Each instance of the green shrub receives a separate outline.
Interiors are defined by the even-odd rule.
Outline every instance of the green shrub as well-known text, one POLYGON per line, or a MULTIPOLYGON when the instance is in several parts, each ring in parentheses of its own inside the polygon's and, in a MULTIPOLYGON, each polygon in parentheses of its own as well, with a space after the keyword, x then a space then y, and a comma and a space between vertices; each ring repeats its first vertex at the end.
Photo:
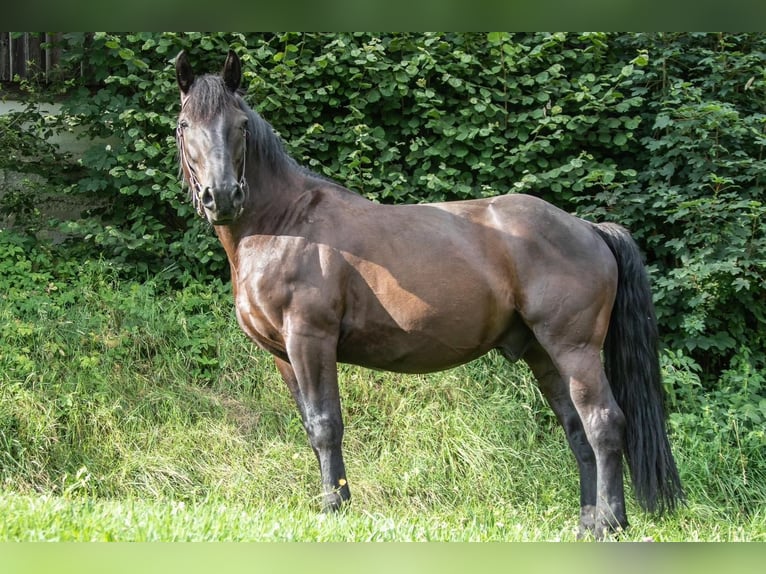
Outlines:
POLYGON ((706 388, 712 388, 743 349, 761 369, 766 305, 762 296, 766 281, 763 187, 766 80, 762 72, 766 38, 760 34, 494 33, 268 33, 235 34, 126 33, 69 34, 61 37, 66 58, 62 65, 87 71, 82 81, 69 86, 62 127, 81 124, 87 138, 110 138, 111 144, 94 144, 81 160, 81 173, 68 192, 94 206, 91 215, 65 225, 78 257, 101 257, 115 265, 125 278, 153 278, 173 287, 215 277, 226 280, 229 266, 212 230, 194 214, 179 179, 173 130, 179 104, 172 59, 183 47, 199 72, 220 69, 226 49, 235 49, 243 58, 246 98, 281 134, 291 155, 306 166, 380 202, 440 201, 481 197, 510 192, 530 192, 589 219, 618 221, 630 228, 644 250, 654 283, 657 310, 665 345, 688 353, 701 367, 706 388))

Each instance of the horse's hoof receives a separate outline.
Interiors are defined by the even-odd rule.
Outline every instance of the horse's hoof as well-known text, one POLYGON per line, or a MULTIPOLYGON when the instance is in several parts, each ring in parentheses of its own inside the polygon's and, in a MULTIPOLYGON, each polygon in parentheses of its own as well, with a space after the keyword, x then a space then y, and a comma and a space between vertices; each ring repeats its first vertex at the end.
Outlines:
POLYGON ((344 479, 342 486, 334 488, 325 487, 325 491, 324 495, 322 508, 324 513, 336 512, 342 507, 344 503, 350 500, 350 491, 347 484, 344 479))

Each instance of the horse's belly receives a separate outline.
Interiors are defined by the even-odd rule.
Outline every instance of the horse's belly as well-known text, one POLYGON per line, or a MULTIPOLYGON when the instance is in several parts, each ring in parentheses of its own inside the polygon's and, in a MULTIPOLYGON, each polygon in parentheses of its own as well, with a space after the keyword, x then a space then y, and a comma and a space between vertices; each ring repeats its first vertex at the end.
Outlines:
POLYGON ((340 344, 338 350, 338 361, 357 365, 372 369, 408 373, 425 373, 448 369, 475 359, 489 351, 492 347, 480 345, 463 348, 455 347, 446 342, 435 340, 429 336, 418 333, 399 333, 388 336, 383 335, 373 338, 368 336, 362 341, 351 340, 340 344))
POLYGON ((469 297, 467 301, 458 297, 440 303, 410 300, 397 306, 388 303, 385 297, 375 299, 371 307, 347 316, 341 326, 338 348, 338 360, 370 368, 400 372, 419 373, 447 369, 470 361, 484 354, 494 347, 505 331, 513 315, 512 308, 490 304, 493 298, 487 295, 480 300, 469 297))

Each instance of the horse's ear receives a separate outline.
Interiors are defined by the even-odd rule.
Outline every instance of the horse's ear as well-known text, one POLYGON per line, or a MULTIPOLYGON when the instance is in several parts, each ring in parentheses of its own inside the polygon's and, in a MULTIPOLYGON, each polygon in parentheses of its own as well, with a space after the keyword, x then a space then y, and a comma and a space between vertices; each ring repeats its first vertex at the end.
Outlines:
POLYGON ((185 50, 182 50, 177 56, 175 62, 177 84, 183 96, 187 95, 190 88, 194 80, 194 73, 190 64, 185 50))
POLYGON ((223 68, 222 75, 225 85, 232 93, 236 92, 240 85, 241 81, 241 65, 239 57, 237 55, 233 50, 229 50, 228 55, 223 68))

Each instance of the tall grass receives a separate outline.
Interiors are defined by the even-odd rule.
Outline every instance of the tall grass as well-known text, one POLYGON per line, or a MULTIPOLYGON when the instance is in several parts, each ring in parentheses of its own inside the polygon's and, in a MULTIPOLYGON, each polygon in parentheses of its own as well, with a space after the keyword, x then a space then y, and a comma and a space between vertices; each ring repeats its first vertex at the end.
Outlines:
MULTIPOLYGON (((156 282, 124 282, 106 265, 93 262, 28 305, 10 296, 0 303, 0 508, 0 540, 574 540, 578 511, 578 477, 563 434, 526 369, 491 355, 459 369, 430 375, 407 376, 340 366, 340 380, 346 429, 344 448, 353 501, 337 516, 319 515, 318 469, 295 408, 269 357, 247 341, 236 326, 230 296, 224 286, 193 283, 179 292, 160 289, 156 282)), ((630 501, 632 525, 626 539, 687 540, 766 540, 764 462, 749 452, 745 467, 736 443, 704 440, 679 412, 673 427, 680 469, 689 494, 689 506, 673 516, 659 519, 641 514, 630 501), (747 489, 742 488, 742 469, 747 468, 747 489)))

